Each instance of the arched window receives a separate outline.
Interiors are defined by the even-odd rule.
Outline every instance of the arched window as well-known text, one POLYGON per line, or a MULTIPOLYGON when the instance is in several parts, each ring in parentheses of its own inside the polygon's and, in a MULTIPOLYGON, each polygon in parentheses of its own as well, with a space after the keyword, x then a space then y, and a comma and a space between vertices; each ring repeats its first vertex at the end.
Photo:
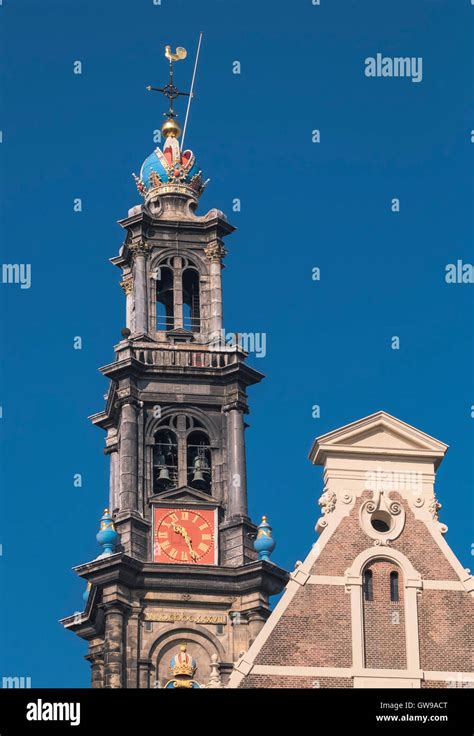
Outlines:
POLYGON ((207 435, 201 431, 193 431, 188 435, 187 442, 187 481, 190 486, 209 492, 211 488, 211 456, 209 440, 207 435))
POLYGON ((158 267, 156 283, 156 329, 166 331, 174 328, 174 301, 173 278, 173 272, 170 267, 158 267))
POLYGON ((373 575, 371 570, 365 570, 363 577, 363 585, 364 601, 373 601, 373 575))
POLYGON ((397 572, 393 571, 390 574, 390 600, 393 602, 399 602, 399 576, 397 572))
POLYGON ((186 268, 183 272, 182 282, 183 298, 183 324, 184 328, 193 332, 200 332, 200 304, 199 281, 199 274, 197 270, 193 268, 186 268))
POLYGON ((153 490, 155 494, 168 488, 176 487, 178 478, 178 448, 175 433, 168 429, 160 429, 155 436, 155 444, 153 450, 153 490))

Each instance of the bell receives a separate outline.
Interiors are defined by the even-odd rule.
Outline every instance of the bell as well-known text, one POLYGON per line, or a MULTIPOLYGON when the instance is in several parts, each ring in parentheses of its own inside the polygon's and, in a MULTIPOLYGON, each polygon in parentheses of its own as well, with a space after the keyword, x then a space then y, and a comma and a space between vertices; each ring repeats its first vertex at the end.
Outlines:
POLYGON ((205 482, 205 478, 200 468, 196 468, 193 475, 192 482, 193 483, 203 483, 205 482))
POLYGON ((159 474, 157 480, 160 482, 169 482, 170 480, 169 472, 167 467, 165 466, 164 466, 160 468, 159 474))

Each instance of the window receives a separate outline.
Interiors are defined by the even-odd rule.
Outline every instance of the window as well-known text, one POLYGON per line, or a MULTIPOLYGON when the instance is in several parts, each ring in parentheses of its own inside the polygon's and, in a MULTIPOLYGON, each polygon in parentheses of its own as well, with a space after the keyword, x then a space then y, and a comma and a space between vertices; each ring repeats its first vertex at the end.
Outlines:
POLYGON ((164 331, 169 330, 174 328, 174 300, 173 273, 172 269, 168 267, 160 267, 157 272, 156 289, 156 329, 164 331))
POLYGON ((169 488, 176 487, 178 479, 178 447, 175 433, 168 429, 162 429, 155 434, 155 444, 153 450, 153 489, 154 493, 165 490, 169 488))
POLYGON ((364 571, 363 581, 363 585, 364 601, 373 601, 373 575, 371 570, 364 571))
POLYGON ((177 414, 167 416, 161 420, 154 434, 154 441, 152 449, 152 493, 157 494, 170 489, 188 486, 210 493, 212 489, 212 457, 209 436, 201 422, 193 417, 185 414, 177 414))
POLYGON ((193 268, 186 268, 183 272, 182 282, 183 292, 183 324, 184 328, 193 332, 199 332, 200 328, 200 305, 199 282, 199 273, 193 268))
POLYGON ((372 515, 371 520, 371 524, 374 530, 380 533, 386 533, 390 531, 392 524, 392 520, 390 514, 384 511, 377 511, 372 515))
POLYGON ((397 572, 393 571, 390 574, 390 600, 393 602, 399 602, 399 577, 397 572))
POLYGON ((187 479, 188 485, 204 491, 209 491, 211 486, 211 458, 209 440, 206 434, 201 431, 193 431, 188 435, 187 442, 187 479))

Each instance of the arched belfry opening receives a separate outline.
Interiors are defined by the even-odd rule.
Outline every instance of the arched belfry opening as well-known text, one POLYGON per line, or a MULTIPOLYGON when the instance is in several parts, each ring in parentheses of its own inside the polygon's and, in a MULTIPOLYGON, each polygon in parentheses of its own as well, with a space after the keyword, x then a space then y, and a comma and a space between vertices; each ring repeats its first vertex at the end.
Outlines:
POLYGON ((187 438, 187 473, 188 485, 210 493, 212 478, 211 453, 209 439, 205 432, 199 430, 190 432, 187 438))
POLYGON ((153 492, 157 493, 177 486, 178 480, 178 445, 175 433, 167 428, 158 431, 155 436, 155 443, 153 449, 153 492))
POLYGON ((199 332, 201 327, 200 310, 200 301, 199 272, 194 268, 190 267, 183 270, 182 283, 183 309, 183 327, 193 332, 199 332))
POLYGON ((165 331, 173 329, 175 325, 174 287, 174 279, 172 269, 166 266, 158 268, 156 283, 156 327, 157 331, 165 331))

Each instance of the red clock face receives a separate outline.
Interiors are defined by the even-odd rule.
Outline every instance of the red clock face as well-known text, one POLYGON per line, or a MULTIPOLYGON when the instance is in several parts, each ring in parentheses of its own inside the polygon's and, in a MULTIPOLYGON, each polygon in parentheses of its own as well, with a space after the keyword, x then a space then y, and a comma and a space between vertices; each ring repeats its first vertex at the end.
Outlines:
POLYGON ((216 529, 215 519, 216 513, 215 509, 154 508, 154 550, 153 561, 161 563, 202 564, 217 564, 216 529))

